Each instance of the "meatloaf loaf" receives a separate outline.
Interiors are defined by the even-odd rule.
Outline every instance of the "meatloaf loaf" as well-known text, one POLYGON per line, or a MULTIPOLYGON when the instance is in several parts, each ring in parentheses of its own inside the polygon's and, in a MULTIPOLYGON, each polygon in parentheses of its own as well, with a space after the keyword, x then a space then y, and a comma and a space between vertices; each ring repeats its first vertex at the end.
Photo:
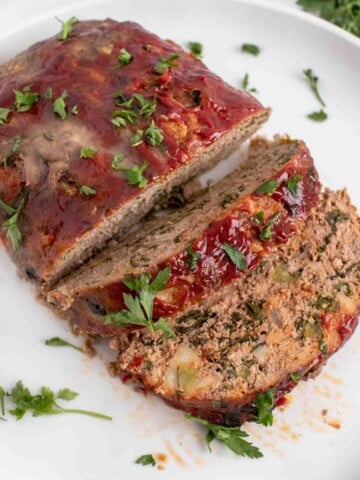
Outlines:
POLYGON ((260 138, 252 142, 248 161, 220 182, 197 197, 185 207, 169 215, 144 224, 139 231, 122 242, 115 242, 93 260, 49 292, 48 300, 60 308, 67 309, 68 316, 83 332, 104 335, 116 334, 119 328, 111 322, 111 315, 124 308, 124 295, 130 292, 124 281, 129 277, 149 273, 154 276, 170 266, 171 273, 165 287, 156 297, 154 305, 154 318, 169 317, 190 307, 196 302, 251 270, 278 244, 286 242, 317 202, 320 185, 309 151, 303 142, 278 137, 272 143, 260 138))
POLYGON ((275 403, 301 379, 313 372, 341 347, 355 329, 360 311, 360 224, 355 210, 344 191, 333 193, 327 190, 321 197, 320 204, 308 219, 302 231, 286 244, 280 246, 251 273, 242 279, 235 280, 221 296, 199 304, 193 310, 171 321, 177 338, 164 341, 161 332, 151 335, 147 330, 137 331, 112 342, 114 349, 121 349, 116 367, 118 371, 138 379, 146 388, 154 392, 175 407, 215 423, 234 426, 255 417, 257 413, 254 403, 259 394, 273 389, 275 403))
POLYGON ((109 20, 77 22, 62 34, 36 44, 0 67, 0 207, 1 235, 9 252, 20 269, 30 278, 40 282, 53 282, 87 258, 116 233, 124 233, 150 210, 160 195, 212 165, 235 148, 267 119, 270 112, 248 93, 234 89, 208 70, 203 63, 171 41, 163 41, 133 22, 120 23, 109 20))

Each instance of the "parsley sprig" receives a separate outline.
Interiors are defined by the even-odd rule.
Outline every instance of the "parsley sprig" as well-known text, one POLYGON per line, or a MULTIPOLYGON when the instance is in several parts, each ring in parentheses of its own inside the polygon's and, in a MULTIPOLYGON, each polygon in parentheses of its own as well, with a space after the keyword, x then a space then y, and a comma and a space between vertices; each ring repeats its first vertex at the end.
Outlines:
POLYGON ((294 174, 293 176, 288 178, 285 182, 287 188, 292 195, 295 196, 297 195, 299 187, 299 183, 302 179, 302 176, 299 174, 294 174))
POLYGON ((58 115, 61 119, 61 120, 65 120, 67 116, 67 113, 65 100, 68 96, 67 92, 63 91, 60 97, 56 98, 54 102, 53 103, 53 109, 54 113, 58 115))
POLYGON ((145 136, 148 143, 152 146, 157 146, 161 145, 164 139, 164 137, 162 129, 157 126, 154 122, 153 119, 150 125, 145 132, 145 136))
POLYGON ((21 243, 22 239, 22 234, 17 224, 18 219, 25 202, 25 198, 22 198, 18 207, 16 208, 11 207, 1 200, 0 201, 0 206, 10 217, 3 223, 3 227, 7 232, 7 238, 11 239, 12 246, 14 251, 17 251, 21 243))
POLYGON ((265 426, 271 426, 273 423, 273 416, 272 411, 275 406, 275 390, 276 389, 272 388, 258 395, 255 400, 254 403, 257 409, 257 414, 256 419, 257 423, 261 424, 265 426))
POLYGON ((157 274, 154 280, 150 282, 150 273, 143 273, 137 278, 132 277, 127 279, 123 282, 129 290, 136 292, 136 296, 124 293, 123 297, 125 305, 127 308, 112 314, 105 315, 103 318, 105 324, 114 324, 120 327, 131 324, 148 327, 151 332, 162 331, 165 339, 170 337, 175 338, 175 334, 168 324, 166 318, 160 317, 155 323, 153 320, 153 303, 157 293, 164 289, 170 275, 170 267, 166 267, 157 274))
POLYGON ((313 72, 311 68, 307 68, 309 69, 303 70, 303 72, 309 83, 311 89, 322 106, 325 107, 326 105, 319 93, 318 88, 318 78, 313 72))
POLYGON ((166 58, 162 57, 160 57, 154 67, 155 72, 161 75, 168 71, 168 69, 172 68, 177 66, 176 60, 180 58, 180 54, 173 54, 166 58))
POLYGON ((188 46, 191 52, 195 59, 199 60, 202 58, 203 46, 201 43, 193 41, 188 42, 188 46))
POLYGON ((186 414, 185 418, 189 419, 201 424, 208 428, 208 431, 205 438, 209 449, 211 451, 210 443, 216 438, 236 454, 240 456, 244 456, 252 458, 258 458, 263 457, 263 455, 259 448, 253 445, 249 442, 245 440, 249 435, 238 427, 226 427, 212 423, 206 420, 186 414))
POLYGON ((322 109, 318 110, 320 111, 315 111, 308 114, 307 117, 312 120, 317 122, 321 122, 325 121, 328 117, 327 113, 322 109))
POLYGON ((32 85, 26 85, 21 92, 21 90, 14 90, 15 98, 15 109, 19 112, 25 112, 30 110, 34 104, 38 102, 40 98, 39 94, 31 91, 32 85))
POLYGON ((276 222, 282 213, 278 212, 269 220, 268 224, 264 227, 259 236, 261 240, 270 241, 272 237, 272 230, 273 226, 276 222))
POLYGON ((186 249, 186 253, 188 254, 188 257, 186 261, 188 266, 190 270, 194 270, 196 267, 199 260, 201 259, 202 255, 199 251, 194 251, 192 247, 193 246, 191 246, 186 249))
POLYGON ((122 48, 118 56, 118 62, 119 66, 124 66, 130 64, 133 59, 133 57, 129 51, 124 48, 122 48))
POLYGON ((73 30, 73 25, 77 23, 79 20, 75 17, 74 16, 67 20, 68 21, 63 21, 57 17, 55 17, 56 20, 61 23, 62 27, 61 32, 57 35, 57 39, 61 41, 65 41, 68 40, 70 34, 73 30))
POLYGON ((242 52, 248 53, 255 56, 258 56, 261 50, 260 49, 257 45, 249 43, 244 43, 241 48, 242 52))
POLYGON ((258 91, 256 88, 252 87, 249 86, 249 75, 250 74, 246 73, 243 78, 241 84, 242 89, 247 92, 254 93, 258 93, 258 91))
POLYGON ((224 250, 227 255, 234 265, 240 270, 247 270, 247 261, 245 256, 239 249, 234 247, 229 244, 226 243, 221 247, 223 251, 224 250))
POLYGON ((145 466, 149 465, 151 466, 155 466, 156 464, 154 457, 150 454, 146 454, 141 456, 134 462, 137 464, 145 466))
POLYGON ((0 108, 0 124, 3 124, 8 122, 8 117, 11 111, 10 109, 6 108, 0 108))
POLYGON ((46 346, 61 347, 65 346, 68 347, 69 347, 78 351, 84 353, 84 350, 82 348, 75 345, 67 341, 62 339, 59 337, 53 337, 49 339, 44 340, 46 341, 44 342, 46 346))

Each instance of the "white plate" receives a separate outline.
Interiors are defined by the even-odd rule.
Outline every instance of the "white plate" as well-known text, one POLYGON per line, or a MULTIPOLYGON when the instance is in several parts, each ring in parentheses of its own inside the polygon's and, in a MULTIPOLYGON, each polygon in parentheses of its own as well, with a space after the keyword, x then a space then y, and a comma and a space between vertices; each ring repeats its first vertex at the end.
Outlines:
MULTIPOLYGON (((107 375, 103 359, 90 360, 73 350, 45 347, 42 340, 55 335, 71 338, 65 323, 60 321, 47 309, 35 301, 32 288, 18 279, 13 266, 2 249, 0 253, 0 293, 1 313, 0 336, 0 384, 9 389, 20 378, 34 390, 43 384, 56 388, 67 386, 81 393, 73 405, 114 415, 113 423, 79 416, 42 417, 35 419, 28 416, 20 422, 11 419, 0 424, 0 480, 25 480, 156 479, 160 478, 183 479, 262 479, 355 480, 360 478, 359 436, 360 428, 360 392, 358 368, 360 357, 360 330, 328 365, 318 379, 300 385, 291 397, 291 405, 283 412, 277 411, 273 429, 250 424, 245 427, 266 455, 261 461, 237 457, 215 442, 212 455, 206 449, 203 430, 183 418, 182 414, 167 407, 155 398, 145 397, 107 375), (134 461, 140 454, 151 453, 166 453, 165 471, 135 465, 134 461), (321 413, 323 409, 329 410, 325 418, 321 413)), ((360 133, 359 84, 360 41, 337 28, 295 10, 271 6, 268 2, 252 2, 176 0, 84 1, 77 3, 63 0, 60 8, 55 0, 17 2, 2 13, 0 62, 36 41, 57 32, 59 27, 52 17, 56 14, 65 19, 74 14, 82 19, 112 17, 119 20, 135 20, 164 37, 170 37, 183 45, 190 40, 200 40, 205 46, 205 63, 234 85, 239 86, 244 73, 249 71, 251 83, 258 88, 260 100, 274 109, 271 120, 265 129, 266 133, 288 132, 307 141, 313 153, 324 184, 335 188, 348 187, 355 204, 360 205, 359 172, 360 133), (310 122, 305 114, 320 108, 302 74, 302 69, 312 67, 320 79, 320 90, 328 106, 329 120, 321 124, 310 122), (241 53, 239 48, 243 42, 254 42, 262 47, 262 54, 257 58, 241 53)), ((211 176, 221 176, 228 167, 224 166, 211 176)))

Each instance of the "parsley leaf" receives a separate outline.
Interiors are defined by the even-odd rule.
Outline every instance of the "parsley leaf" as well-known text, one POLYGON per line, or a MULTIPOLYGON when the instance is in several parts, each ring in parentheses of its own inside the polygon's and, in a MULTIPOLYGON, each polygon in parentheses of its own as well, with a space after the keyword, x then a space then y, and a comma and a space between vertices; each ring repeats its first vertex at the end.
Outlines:
POLYGON ((202 256, 200 252, 194 251, 192 247, 191 246, 187 248, 186 251, 188 255, 187 263, 189 267, 190 270, 194 270, 196 267, 197 263, 201 258, 202 256))
POLYGON ((160 57, 154 67, 155 72, 161 75, 165 73, 169 69, 177 66, 177 63, 174 61, 181 57, 180 56, 179 54, 173 54, 166 58, 162 57, 160 57))
POLYGON ((114 110, 113 114, 115 122, 113 120, 112 122, 114 125, 119 126, 127 126, 127 122, 128 123, 132 125, 135 125, 137 121, 137 115, 135 112, 128 110, 114 110), (120 117, 123 121, 116 120, 120 117))
POLYGON ((144 466, 148 465, 155 466, 156 463, 154 457, 150 454, 146 454, 141 456, 134 462, 137 464, 143 465, 144 466))
POLYGON ((156 294, 164 288, 170 276, 170 267, 166 267, 157 274, 154 280, 150 284, 150 274, 146 273, 141 274, 138 278, 131 278, 125 279, 123 283, 131 290, 136 292, 137 296, 133 297, 132 295, 124 293, 123 295, 124 303, 128 310, 121 310, 115 313, 106 315, 103 318, 105 324, 114 324, 120 327, 129 324, 133 324, 148 327, 152 333, 162 330, 165 340, 170 337, 175 338, 175 334, 167 323, 166 319, 161 317, 154 324, 153 319, 153 304, 156 294))
POLYGON ((53 111, 63 120, 65 120, 67 116, 66 105, 65 100, 68 96, 67 92, 63 91, 60 97, 56 98, 54 102, 53 103, 53 111))
POLYGON ((321 104, 321 105, 325 107, 326 105, 319 93, 317 85, 318 81, 318 77, 314 75, 313 70, 309 68, 305 70, 303 70, 303 72, 309 83, 311 89, 314 93, 316 97, 321 104))
POLYGON ((157 105, 157 100, 155 96, 152 100, 148 100, 143 97, 143 95, 134 93, 134 97, 140 106, 140 115, 144 116, 145 118, 149 117, 155 112, 157 105))
POLYGON ((79 190, 80 194, 88 196, 97 194, 96 193, 96 190, 86 185, 82 185, 79 190))
POLYGON ((275 191, 279 185, 278 181, 276 180, 269 180, 260 185, 254 192, 256 194, 265 194, 272 195, 275 191))
POLYGON ((241 84, 241 86, 243 90, 251 93, 258 93, 257 89, 253 87, 249 87, 249 75, 250 74, 246 73, 243 78, 241 84))
POLYGON ((114 156, 113 154, 112 165, 112 169, 116 171, 122 170, 121 162, 124 160, 124 156, 121 154, 115 154, 114 156))
POLYGON ((29 111, 32 107, 32 106, 38 102, 40 98, 39 94, 31 91, 31 85, 27 85, 29 86, 24 87, 22 91, 18 90, 13 90, 15 97, 15 107, 18 112, 22 112, 29 111))
POLYGON ((78 105, 76 104, 72 107, 71 112, 72 114, 76 116, 77 114, 78 116, 78 105))
POLYGON ((70 347, 83 353, 84 353, 83 349, 67 341, 62 339, 59 337, 52 337, 52 338, 45 340, 45 345, 50 346, 56 346, 54 347, 65 346, 70 347))
POLYGON ((138 130, 131 136, 130 140, 131 146, 135 147, 138 146, 143 143, 143 130, 138 130))
POLYGON ((270 241, 272 237, 272 228, 274 224, 280 216, 282 214, 279 212, 273 216, 270 220, 267 225, 260 233, 260 239, 263 240, 270 241))
POLYGON ((143 173, 148 166, 148 162, 145 161, 140 168, 136 165, 130 168, 120 167, 117 169, 124 171, 126 175, 126 179, 128 184, 131 185, 135 185, 139 187, 140 188, 144 188, 147 184, 147 180, 143 175, 143 173))
POLYGON ((44 94, 44 98, 47 100, 53 99, 52 98, 52 88, 49 86, 48 86, 44 94))
POLYGON ((257 45, 248 43, 244 43, 241 48, 242 52, 245 52, 255 56, 258 56, 261 50, 260 49, 257 45))
POLYGON ((11 111, 10 109, 4 108, 0 108, 0 124, 3 124, 8 122, 8 117, 11 111))
POLYGON ((265 212, 263 211, 259 211, 258 213, 253 216, 253 221, 258 224, 260 224, 264 222, 265 212))
POLYGON ((86 159, 90 159, 94 157, 97 153, 97 149, 89 146, 84 146, 86 147, 82 147, 80 153, 80 157, 86 159))
POLYGON ((258 411, 256 418, 257 423, 261 424, 265 426, 271 426, 273 422, 273 418, 272 411, 275 406, 275 401, 274 397, 275 393, 275 389, 271 388, 265 392, 258 395, 255 400, 254 403, 258 411))
POLYGON ((11 239, 12 246, 14 251, 17 251, 21 243, 22 239, 22 235, 17 224, 18 218, 23 207, 25 202, 25 198, 22 198, 18 207, 15 209, 9 206, 4 202, 0 199, 0 207, 10 216, 3 224, 3 229, 7 230, 7 238, 11 239))
POLYGON ((196 59, 199 60, 202 58, 203 46, 201 43, 192 41, 188 43, 188 46, 191 52, 196 59))
POLYGON ((259 458, 264 456, 258 447, 243 439, 249 436, 246 432, 242 431, 239 427, 226 427, 212 423, 206 420, 186 414, 185 418, 189 419, 208 427, 208 432, 206 436, 206 442, 210 451, 211 451, 210 445, 213 440, 216 439, 220 441, 236 454, 242 456, 246 456, 252 458, 259 458))
POLYGON ((296 383, 300 380, 301 376, 300 374, 296 373, 291 373, 289 376, 292 381, 296 383))
POLYGON ((57 17, 54 18, 61 23, 62 27, 62 28, 61 32, 57 35, 57 39, 62 41, 66 41, 73 30, 73 25, 79 21, 76 17, 74 17, 74 16, 67 20, 68 21, 63 21, 57 17))
POLYGON ((307 115, 308 118, 312 120, 317 122, 321 122, 325 121, 328 117, 328 116, 324 110, 322 109, 318 111, 315 111, 307 115))
POLYGON ((228 244, 224 244, 221 248, 222 248, 235 266, 240 270, 247 270, 247 263, 246 258, 242 252, 238 249, 228 244))
POLYGON ((298 192, 299 187, 299 183, 302 179, 302 176, 299 174, 294 174, 294 175, 286 180, 285 183, 288 190, 293 196, 296 196, 298 192))
POLYGON ((147 140, 148 143, 153 146, 158 146, 163 142, 164 138, 163 131, 155 124, 153 120, 152 120, 151 124, 145 132, 145 136, 147 140))
POLYGON ((101 419, 112 420, 112 417, 102 414, 90 411, 79 409, 70 409, 60 406, 57 402, 58 399, 69 401, 75 398, 78 394, 67 388, 62 389, 56 394, 49 387, 42 387, 39 394, 32 395, 29 389, 25 387, 21 381, 18 381, 15 386, 7 396, 9 396, 15 405, 15 409, 9 410, 9 413, 15 416, 20 421, 27 412, 31 412, 33 417, 46 415, 69 414, 67 413, 81 414, 101 419))
POLYGON ((130 64, 133 59, 133 56, 124 48, 123 47, 120 51, 120 53, 118 56, 118 62, 120 66, 124 66, 130 64))

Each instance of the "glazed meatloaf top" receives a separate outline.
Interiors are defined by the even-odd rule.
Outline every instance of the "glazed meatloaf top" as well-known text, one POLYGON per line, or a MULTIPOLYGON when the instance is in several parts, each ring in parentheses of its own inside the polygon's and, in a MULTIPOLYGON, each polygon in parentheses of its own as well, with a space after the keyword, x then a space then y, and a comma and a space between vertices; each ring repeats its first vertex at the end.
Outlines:
POLYGON ((272 388, 280 394, 290 389, 310 370, 322 363, 343 344, 355 328, 360 311, 360 224, 355 210, 344 191, 333 193, 327 190, 322 196, 320 204, 308 219, 303 230, 286 244, 280 246, 250 274, 232 284, 188 313, 171 320, 177 338, 165 341, 161 333, 151 334, 148 330, 138 331, 113 342, 114 349, 121 348, 116 369, 140 380, 144 385, 178 408, 217 423, 232 425, 241 423, 254 409, 249 408, 258 394, 272 388))
POLYGON ((130 292, 126 284, 126 278, 150 274, 154 278, 159 272, 170 271, 169 278, 161 292, 157 294, 154 304, 154 318, 169 317, 191 306, 217 289, 252 270, 277 244, 287 241, 317 203, 320 186, 311 156, 303 142, 278 137, 272 143, 259 138, 252 142, 248 161, 227 177, 195 198, 192 202, 170 215, 142 224, 137 233, 130 235, 124 242, 115 242, 90 262, 61 283, 48 294, 48 300, 61 308, 68 309, 68 316, 85 332, 104 335, 113 334, 122 326, 110 321, 116 318, 109 315, 124 309, 124 296, 130 292))
POLYGON ((170 41, 164 41, 132 22, 119 23, 109 19, 104 21, 76 22, 69 35, 54 37, 36 44, 0 67, 0 188, 2 236, 17 265, 31 278, 41 281, 54 281, 75 265, 80 263, 117 232, 124 232, 151 208, 159 195, 211 165, 259 127, 269 114, 250 94, 234 89, 208 70, 202 62, 170 41))

